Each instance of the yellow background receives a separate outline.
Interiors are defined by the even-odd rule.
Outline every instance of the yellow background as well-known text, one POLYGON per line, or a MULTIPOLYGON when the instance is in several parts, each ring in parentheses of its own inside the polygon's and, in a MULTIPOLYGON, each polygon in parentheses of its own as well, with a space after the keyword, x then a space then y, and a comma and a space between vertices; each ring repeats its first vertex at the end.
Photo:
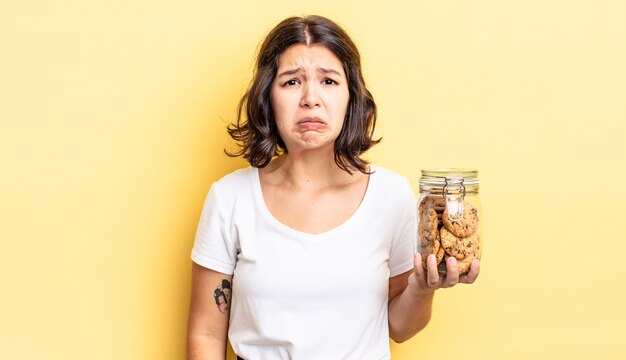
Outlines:
POLYGON ((330 17, 345 27, 361 49, 366 79, 380 109, 377 134, 385 139, 367 155, 373 162, 408 176, 416 190, 420 168, 457 166, 480 169, 485 228, 482 274, 474 286, 462 286, 437 292, 431 324, 411 341, 391 347, 394 359, 436 359, 626 358, 625 264, 626 242, 626 3, 620 0, 590 1, 390 1, 364 2, 304 1, 56 1, 0 0, 0 359, 178 359, 183 358, 190 282, 189 254, 204 197, 212 181, 246 164, 226 157, 221 149, 232 146, 224 126, 234 119, 236 103, 249 82, 256 47, 270 28, 286 16, 316 13, 330 17))

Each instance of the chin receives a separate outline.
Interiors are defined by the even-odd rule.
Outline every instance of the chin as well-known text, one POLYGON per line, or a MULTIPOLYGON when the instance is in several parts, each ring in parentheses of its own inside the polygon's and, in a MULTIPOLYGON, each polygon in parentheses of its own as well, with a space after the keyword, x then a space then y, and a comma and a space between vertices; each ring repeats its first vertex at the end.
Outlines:
POLYGON ((293 147, 294 149, 309 150, 316 150, 333 149, 334 147, 334 142, 325 142, 327 141, 322 142, 315 140, 306 141, 308 140, 304 140, 297 142, 293 147))

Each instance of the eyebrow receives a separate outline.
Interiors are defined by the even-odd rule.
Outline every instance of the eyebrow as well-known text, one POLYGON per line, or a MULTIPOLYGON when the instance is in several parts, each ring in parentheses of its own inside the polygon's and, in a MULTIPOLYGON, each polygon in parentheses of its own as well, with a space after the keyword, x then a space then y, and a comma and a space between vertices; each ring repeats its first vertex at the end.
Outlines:
POLYGON ((292 75, 300 71, 301 71, 301 67, 298 67, 293 69, 287 70, 279 74, 278 77, 284 76, 287 75, 292 75))
MULTIPOLYGON (((278 78, 286 75, 292 75, 302 71, 302 67, 295 67, 297 68, 290 69, 278 74, 278 78)), ((340 76, 342 75, 338 71, 331 68, 325 68, 321 67, 317 69, 326 74, 332 73, 333 74, 337 74, 335 75, 340 76)))
POLYGON ((338 71, 331 68, 324 68, 320 67, 319 70, 322 72, 327 74, 330 73, 336 74, 337 76, 341 76, 341 72, 340 74, 338 71))

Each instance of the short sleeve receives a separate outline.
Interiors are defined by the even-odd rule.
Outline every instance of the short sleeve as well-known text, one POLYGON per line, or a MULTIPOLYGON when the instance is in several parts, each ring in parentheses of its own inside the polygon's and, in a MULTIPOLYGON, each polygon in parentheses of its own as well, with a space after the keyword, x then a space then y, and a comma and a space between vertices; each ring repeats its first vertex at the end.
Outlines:
POLYGON ((390 276, 395 276, 413 269, 414 245, 416 238, 417 225, 416 202, 415 196, 410 186, 408 179, 404 178, 404 185, 399 188, 398 211, 401 215, 394 231, 394 235, 392 241, 389 262, 390 276))
POLYGON ((220 200, 218 186, 214 183, 208 193, 205 200, 196 233, 195 240, 191 255, 191 259, 196 263, 202 266, 225 274, 232 275, 236 264, 237 254, 236 241, 232 237, 229 230, 229 226, 222 210, 227 204, 220 200))

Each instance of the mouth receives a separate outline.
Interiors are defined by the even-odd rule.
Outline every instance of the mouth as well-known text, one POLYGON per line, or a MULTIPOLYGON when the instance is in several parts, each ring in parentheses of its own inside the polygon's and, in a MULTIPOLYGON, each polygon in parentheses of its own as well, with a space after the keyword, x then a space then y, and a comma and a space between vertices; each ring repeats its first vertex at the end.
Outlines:
POLYGON ((326 124, 325 121, 324 121, 317 117, 304 117, 297 122, 298 125, 307 124, 321 124, 325 125, 326 124))
POLYGON ((296 123, 301 130, 306 131, 312 130, 313 131, 318 130, 326 126, 326 122, 317 117, 306 117, 301 119, 296 123))

